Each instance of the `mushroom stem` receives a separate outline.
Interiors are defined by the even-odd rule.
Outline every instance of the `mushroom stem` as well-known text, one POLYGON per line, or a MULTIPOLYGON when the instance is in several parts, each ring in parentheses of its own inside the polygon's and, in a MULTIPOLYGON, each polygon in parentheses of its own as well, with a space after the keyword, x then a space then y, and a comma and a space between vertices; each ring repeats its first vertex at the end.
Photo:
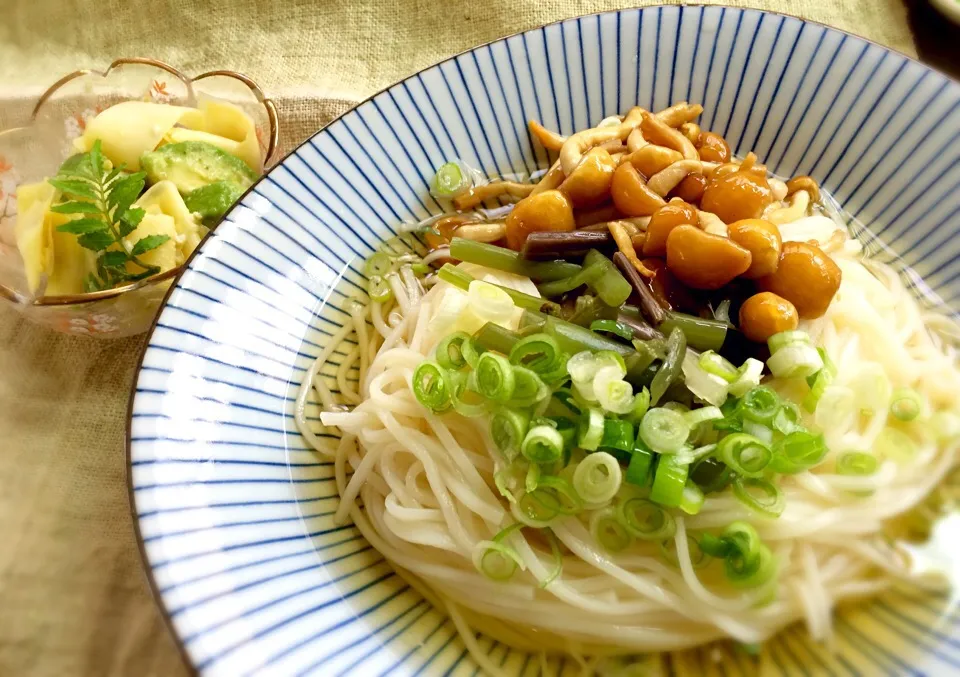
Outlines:
POLYGON ((535 185, 509 181, 495 181, 490 183, 473 187, 466 192, 456 196, 453 200, 454 206, 459 210, 471 209, 488 199, 494 198, 506 194, 520 198, 530 195, 535 189, 535 185))

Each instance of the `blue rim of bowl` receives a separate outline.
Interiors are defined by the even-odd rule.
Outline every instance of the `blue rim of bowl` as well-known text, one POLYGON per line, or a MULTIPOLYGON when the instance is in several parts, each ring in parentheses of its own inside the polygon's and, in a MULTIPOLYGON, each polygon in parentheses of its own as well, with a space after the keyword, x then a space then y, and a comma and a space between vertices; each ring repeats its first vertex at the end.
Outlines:
MULTIPOLYGON (((199 670, 194 666, 184 643, 177 632, 162 596, 147 555, 136 506, 135 491, 132 474, 132 421, 137 382, 147 351, 150 347, 160 316, 171 294, 178 286, 181 278, 214 231, 210 230, 203 238, 188 258, 178 269, 175 277, 164 295, 157 313, 152 321, 138 359, 134 379, 130 386, 126 420, 126 478, 131 518, 142 565, 153 597, 185 665, 191 674, 200 675, 199 670)), ((312 139, 339 120, 383 93, 423 72, 455 60, 480 48, 530 32, 561 24, 571 20, 612 15, 627 11, 642 11, 678 7, 674 5, 652 5, 640 7, 630 7, 567 17, 495 38, 475 45, 427 66, 374 92, 325 124, 285 154, 271 170, 282 165, 312 139)), ((960 87, 960 80, 903 52, 870 39, 816 20, 806 19, 792 14, 749 7, 738 7, 697 3, 678 6, 701 9, 724 8, 739 11, 753 11, 773 16, 779 16, 796 20, 850 36, 890 52, 940 75, 960 87)), ((243 199, 263 182, 269 171, 265 171, 263 175, 242 194, 223 218, 227 217, 242 203, 243 199)))

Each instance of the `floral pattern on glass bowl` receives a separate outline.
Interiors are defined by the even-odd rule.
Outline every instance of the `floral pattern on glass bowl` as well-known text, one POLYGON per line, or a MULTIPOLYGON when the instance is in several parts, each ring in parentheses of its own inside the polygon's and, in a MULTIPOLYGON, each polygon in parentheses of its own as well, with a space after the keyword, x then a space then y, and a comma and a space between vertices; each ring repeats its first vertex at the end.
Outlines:
POLYGON ((42 94, 33 110, 29 125, 0 132, 0 302, 13 306, 27 318, 61 332, 108 338, 118 338, 144 332, 149 328, 168 288, 182 266, 145 280, 103 291, 73 296, 33 296, 28 288, 14 234, 17 213, 16 190, 19 185, 40 181, 54 174, 64 159, 74 152, 72 142, 82 134, 88 121, 106 108, 123 101, 138 100, 184 106, 195 106, 206 97, 235 104, 253 119, 266 169, 275 161, 279 137, 278 116, 274 105, 255 82, 243 74, 224 70, 211 71, 190 78, 172 66, 153 59, 129 58, 115 60, 104 71, 80 70, 64 76, 42 94))

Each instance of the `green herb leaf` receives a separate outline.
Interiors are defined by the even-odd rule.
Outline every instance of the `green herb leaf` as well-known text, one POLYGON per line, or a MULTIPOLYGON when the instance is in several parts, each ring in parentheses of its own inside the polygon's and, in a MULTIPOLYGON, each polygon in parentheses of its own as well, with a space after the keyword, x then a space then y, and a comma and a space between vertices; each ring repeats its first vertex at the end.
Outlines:
POLYGON ((162 245, 171 238, 167 235, 149 235, 137 241, 133 248, 132 253, 135 256, 148 252, 162 245))
POLYGON ((83 247, 95 251, 103 251, 116 242, 111 232, 104 230, 84 233, 78 237, 78 243, 83 247))
MULTIPOLYGON (((101 231, 108 231, 108 225, 103 220, 95 218, 84 218, 74 220, 59 226, 55 229, 59 232, 71 233, 79 235, 101 231)), ((113 241, 112 235, 110 236, 111 244, 113 241)))
POLYGON ((119 218, 119 229, 121 237, 125 237, 134 231, 140 223, 145 215, 145 211, 140 208, 130 208, 119 218))
POLYGON ((103 254, 101 258, 104 268, 124 268, 129 259, 129 257, 125 251, 108 251, 103 254))
POLYGON ((71 201, 55 205, 50 208, 52 212, 64 214, 75 214, 79 213, 92 214, 101 214, 100 209, 94 204, 90 202, 71 201))
POLYGON ((104 172, 103 167, 103 159, 101 151, 101 142, 98 138, 94 143, 89 153, 90 165, 92 176, 98 178, 102 176, 104 172))
POLYGON ((140 173, 132 174, 118 179, 112 183, 108 197, 108 205, 115 209, 114 215, 119 216, 124 215, 143 190, 145 182, 145 173, 140 173))
POLYGON ((79 179, 60 179, 54 178, 49 180, 49 183, 61 191, 65 194, 96 200, 97 196, 93 187, 88 181, 79 179))
POLYGON ((89 164, 87 154, 77 154, 67 158, 61 165, 58 171, 58 175, 66 176, 75 175, 84 178, 93 178, 90 173, 89 168, 89 164))

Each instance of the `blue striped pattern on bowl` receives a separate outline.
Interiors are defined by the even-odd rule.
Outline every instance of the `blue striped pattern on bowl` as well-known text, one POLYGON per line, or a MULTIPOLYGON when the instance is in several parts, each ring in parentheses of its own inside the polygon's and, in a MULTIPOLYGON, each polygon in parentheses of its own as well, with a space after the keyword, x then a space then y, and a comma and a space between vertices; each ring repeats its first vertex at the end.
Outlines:
MULTIPOLYGON (((131 491, 148 568, 163 606, 190 660, 203 675, 291 674, 477 674, 452 626, 401 579, 352 527, 332 524, 336 496, 331 467, 308 449, 292 422, 295 392, 307 367, 344 319, 343 303, 362 289, 361 261, 405 221, 418 221, 441 210, 427 192, 435 167, 456 156, 492 175, 530 172, 548 161, 525 129, 530 117, 566 135, 637 104, 656 110, 682 99, 704 103, 703 127, 723 134, 739 154, 752 150, 782 175, 812 174, 870 231, 858 230, 875 251, 891 245, 934 291, 914 279, 929 301, 955 307, 960 290, 960 245, 953 236, 960 223, 960 84, 898 54, 830 28, 775 14, 726 8, 674 7, 616 12, 570 20, 485 45, 419 73, 368 100, 318 133, 264 178, 202 246, 169 296, 146 350, 132 402, 129 446, 131 491)), ((960 644, 953 618, 940 619, 941 600, 905 590, 839 616, 837 653, 829 656, 795 628, 765 648, 759 660, 767 674, 945 674, 960 671, 960 644)), ((691 674, 753 674, 754 660, 732 651, 723 671, 703 654, 690 652, 681 657, 691 674)), ((482 646, 513 675, 535 675, 537 663, 528 656, 483 639, 482 646)))

